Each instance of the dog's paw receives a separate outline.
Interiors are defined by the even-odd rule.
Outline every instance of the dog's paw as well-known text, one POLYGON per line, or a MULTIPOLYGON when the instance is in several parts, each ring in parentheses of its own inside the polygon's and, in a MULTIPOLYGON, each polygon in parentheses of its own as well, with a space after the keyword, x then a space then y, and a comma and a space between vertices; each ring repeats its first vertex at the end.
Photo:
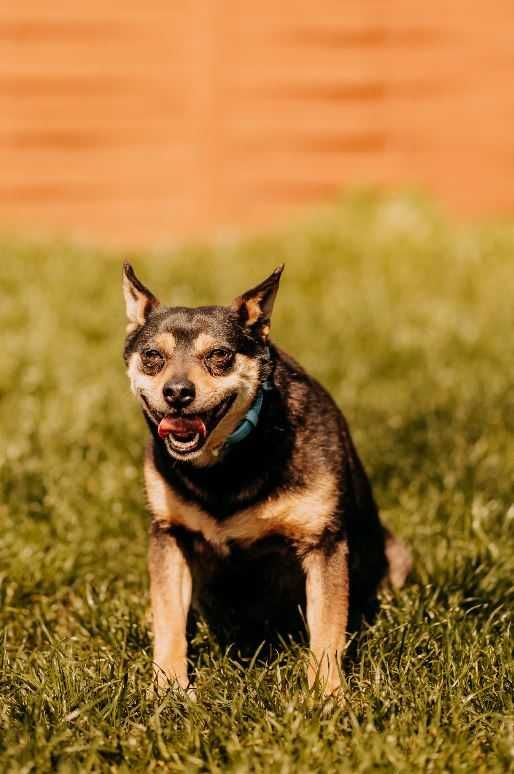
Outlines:
POLYGON ((189 701, 196 702, 196 690, 187 678, 180 680, 174 675, 168 675, 162 670, 154 670, 154 677, 147 689, 146 695, 149 702, 160 699, 168 693, 174 694, 178 698, 185 699, 189 701))
POLYGON ((147 703, 152 703, 160 700, 168 694, 173 695, 175 698, 186 701, 196 703, 197 697, 195 687, 189 686, 185 689, 178 685, 176 681, 170 682, 166 685, 153 683, 146 689, 146 695, 147 703))

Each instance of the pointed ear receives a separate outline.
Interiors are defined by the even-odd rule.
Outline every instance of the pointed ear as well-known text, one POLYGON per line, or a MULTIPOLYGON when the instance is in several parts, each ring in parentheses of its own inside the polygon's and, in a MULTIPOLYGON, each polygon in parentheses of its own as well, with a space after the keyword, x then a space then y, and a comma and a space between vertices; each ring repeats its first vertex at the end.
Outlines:
POLYGON ((267 341, 269 336, 271 315, 276 295, 278 291, 281 275, 284 268, 284 263, 274 270, 270 276, 257 286, 247 291, 233 301, 231 308, 239 315, 242 324, 248 328, 253 328, 255 332, 263 341, 267 341))
POLYGON ((139 280, 136 276, 132 267, 128 262, 123 263, 123 290, 126 306, 127 320, 128 318, 127 333, 128 333, 145 324, 147 318, 151 311, 159 306, 159 302, 156 298, 139 280))

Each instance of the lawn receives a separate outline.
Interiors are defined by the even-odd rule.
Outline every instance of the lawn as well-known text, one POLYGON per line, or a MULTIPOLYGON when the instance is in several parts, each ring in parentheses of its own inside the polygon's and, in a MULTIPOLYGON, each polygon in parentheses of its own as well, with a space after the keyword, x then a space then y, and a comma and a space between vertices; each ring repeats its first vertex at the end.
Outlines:
POLYGON ((511 624, 514 604, 514 224, 451 224, 433 205, 402 194, 385 198, 362 192, 271 236, 122 256, 62 242, 46 243, 4 239, 0 246, 2 357, 0 361, 0 630, 2 643, 0 689, 0 770, 8 772, 167 771, 208 772, 492 772, 512 770, 514 751, 511 624), (129 258, 144 281, 169 304, 226 303, 283 261, 287 264, 274 316, 273 337, 328 386, 347 415, 358 447, 371 476, 384 521, 412 544, 415 563, 411 580, 399 594, 385 593, 376 623, 359 631, 346 664, 346 705, 329 710, 307 690, 304 678, 305 648, 291 643, 275 653, 264 647, 251 661, 238 657, 237 647, 223 651, 203 624, 198 627, 190 657, 199 695, 196 705, 171 692, 157 701, 146 698, 151 669, 146 552, 148 523, 142 487, 143 420, 129 391, 121 357, 125 321, 120 288, 121 258, 129 258))

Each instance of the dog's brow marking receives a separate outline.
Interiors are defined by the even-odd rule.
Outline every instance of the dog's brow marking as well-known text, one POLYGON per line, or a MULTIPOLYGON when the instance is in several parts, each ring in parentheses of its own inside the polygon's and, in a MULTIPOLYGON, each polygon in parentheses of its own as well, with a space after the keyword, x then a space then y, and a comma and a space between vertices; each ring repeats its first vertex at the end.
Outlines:
POLYGON ((217 346, 223 346, 219 339, 216 338, 206 333, 202 332, 194 339, 194 348, 196 353, 200 354, 209 350, 217 346))
POLYGON ((175 338, 171 332, 167 332, 158 334, 153 340, 157 346, 161 348, 165 354, 169 356, 173 354, 176 346, 176 342, 175 338))
POLYGON ((223 522, 219 522, 195 504, 189 503, 177 495, 155 468, 150 450, 145 457, 145 480, 148 503, 156 521, 162 526, 181 526, 192 531, 200 532, 206 540, 222 552, 227 552, 227 541, 234 540, 247 545, 271 534, 281 534, 294 540, 308 544, 315 544, 331 520, 337 501, 337 492, 334 478, 328 473, 321 474, 307 487, 301 491, 279 495, 235 514, 223 522))

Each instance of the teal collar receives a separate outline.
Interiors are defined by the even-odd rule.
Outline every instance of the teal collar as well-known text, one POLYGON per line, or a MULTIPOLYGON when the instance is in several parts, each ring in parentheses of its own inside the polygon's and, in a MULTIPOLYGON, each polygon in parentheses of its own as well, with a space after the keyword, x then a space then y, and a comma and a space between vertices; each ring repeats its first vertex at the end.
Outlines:
POLYGON ((264 399, 264 392, 272 390, 272 383, 267 379, 261 386, 252 405, 246 413, 244 418, 231 434, 227 437, 223 445, 225 447, 233 446, 247 438, 250 434, 257 426, 264 399))

